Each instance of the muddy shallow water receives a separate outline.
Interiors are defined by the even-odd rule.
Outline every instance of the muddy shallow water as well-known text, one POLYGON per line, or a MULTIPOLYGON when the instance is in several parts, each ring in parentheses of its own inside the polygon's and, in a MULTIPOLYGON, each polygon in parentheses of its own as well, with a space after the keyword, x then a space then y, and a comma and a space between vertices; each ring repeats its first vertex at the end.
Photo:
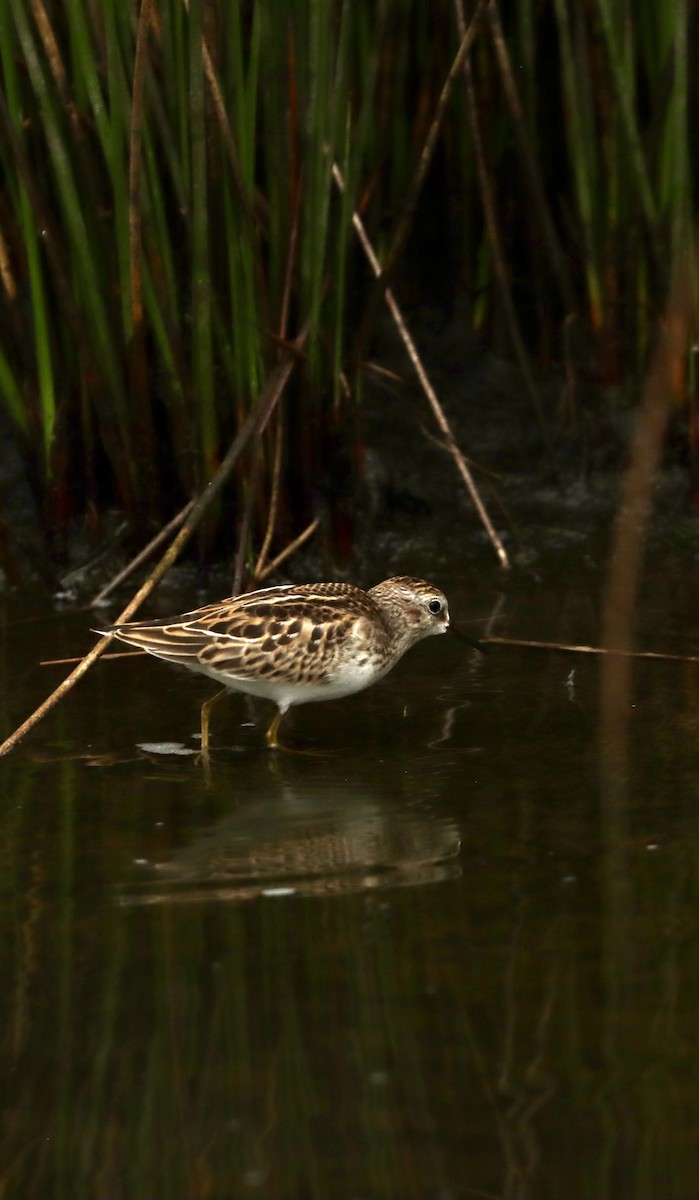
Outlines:
MULTIPOLYGON (((480 1196, 690 1198, 699 1177, 699 664, 639 662, 621 741, 601 726, 597 659, 503 647, 482 657, 446 637, 418 645, 378 686, 353 698, 297 709, 285 729, 290 741, 314 755, 278 755, 263 748, 269 707, 234 696, 215 710, 210 780, 194 760, 199 705, 210 685, 145 658, 101 665, 1 764, 3 1116, 0 1132, 2 1196, 187 1200, 257 1196, 269 1200, 456 1200, 480 1196)), ((602 572, 559 558, 556 565, 507 580, 480 560, 436 576, 457 615, 472 631, 577 642, 596 639, 602 572)), ((3 724, 10 730, 60 678, 60 669, 35 667, 38 658, 84 652, 92 619, 83 613, 44 614, 6 606, 3 631, 3 724)), ((639 640, 645 647, 696 654, 699 562, 690 554, 651 561, 639 613, 639 640)))

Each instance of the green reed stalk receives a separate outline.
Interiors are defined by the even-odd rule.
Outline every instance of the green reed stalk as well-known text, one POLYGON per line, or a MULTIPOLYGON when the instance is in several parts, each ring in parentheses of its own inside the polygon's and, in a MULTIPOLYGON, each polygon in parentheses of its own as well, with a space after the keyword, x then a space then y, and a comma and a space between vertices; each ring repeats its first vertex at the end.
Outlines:
MULTIPOLYGON (((344 402, 342 375, 355 385, 350 354, 371 339, 377 318, 355 285, 366 286, 350 232, 351 212, 359 207, 379 255, 394 241, 416 165, 457 45, 453 6, 408 0, 293 0, 281 8, 272 0, 253 0, 247 5, 159 0, 144 35, 139 77, 135 62, 138 23, 133 6, 118 2, 10 0, 0 7, 0 234, 16 285, 0 267, 0 401, 33 442, 66 512, 100 496, 154 521, 172 490, 188 495, 220 459, 276 359, 278 338, 290 338, 310 313, 305 369, 296 376, 286 429, 278 513, 304 478, 307 490, 295 512, 309 506, 324 431, 344 402), (332 191, 332 160, 339 161, 348 188, 341 198, 332 191), (112 472, 109 485, 96 469, 106 455, 112 472), (153 451, 145 449, 149 427, 159 430, 153 451), (133 116, 140 117, 138 154, 133 142, 133 116), (138 185, 129 198, 129 168, 138 185)), ((542 309, 522 322, 538 352, 561 345, 563 319, 575 312, 610 351, 610 375, 639 364, 672 257, 682 256, 696 211, 691 151, 696 123, 691 97, 690 12, 687 0, 630 1, 523 0, 513 20, 503 20, 497 0, 487 0, 493 44, 485 21, 471 52, 473 90, 515 305, 536 302, 542 309), (548 244, 565 248, 556 295, 536 250, 545 220, 548 244), (526 149, 527 179, 512 168, 515 135, 526 149), (537 180, 537 219, 529 211, 532 181, 537 180), (547 67, 559 62, 560 81, 547 67)), ((470 298, 470 319, 497 349, 505 343, 506 322, 496 292, 473 150, 462 103, 447 105, 432 172, 412 222, 450 228, 455 252, 445 262, 421 263, 420 236, 401 254, 396 279, 425 308, 444 281, 470 298)), ((262 536, 274 454, 263 435, 257 496, 250 495, 250 543, 262 536)), ((242 495, 248 466, 241 465, 237 486, 242 495)), ((474 7, 459 3, 463 23, 474 7)))
POLYGON ((588 47, 579 21, 577 25, 575 40, 570 18, 567 0, 555 0, 561 58, 561 76, 568 133, 567 143, 569 148, 576 189, 575 196, 584 252, 584 267, 590 316, 593 328, 599 330, 604 326, 602 273, 598 230, 601 178, 595 122, 594 99, 591 89, 588 66, 588 47))
POLYGON ((5 355, 0 345, 0 395, 7 410, 13 421, 26 433, 28 426, 28 420, 24 405, 24 397, 19 384, 5 355))
POLYGON ((56 400, 49 328, 48 305, 38 241, 35 231, 35 224, 24 188, 21 199, 22 227, 29 274, 30 294, 34 326, 38 387, 39 391, 44 454, 46 465, 50 462, 51 450, 56 412, 56 400))
POLYGON ((665 103, 661 112, 657 158, 657 189, 660 208, 668 225, 673 261, 678 261, 685 255, 692 238, 692 173, 689 138, 690 118, 688 105, 690 71, 689 14, 685 0, 672 0, 658 12, 655 32, 657 49, 651 42, 650 51, 660 56, 657 65, 658 75, 671 80, 664 92, 665 103))
MULTIPOLYGON (((129 242, 128 237, 129 206, 127 173, 124 167, 128 137, 128 119, 130 99, 129 84, 125 74, 118 31, 118 12, 113 0, 108 0, 101 8, 102 20, 101 39, 103 43, 106 74, 106 96, 97 80, 90 87, 92 106, 108 171, 113 211, 114 240, 119 285, 118 291, 123 337, 127 343, 132 333, 132 321, 129 242)), ((86 70, 92 72, 92 63, 95 59, 93 38, 86 32, 84 39, 84 60, 86 70)))
MULTIPOLYGON (((93 394, 105 444, 117 474, 123 480, 123 494, 138 492, 137 479, 129 449, 130 442, 123 377, 119 351, 114 341, 106 304, 106 290, 103 284, 103 269, 101 232, 95 222, 99 210, 94 201, 95 184, 91 164, 86 160, 79 134, 79 125, 72 115, 67 121, 62 100, 63 80, 61 64, 52 58, 50 66, 35 36, 21 0, 9 0, 14 28, 27 70, 28 78, 36 108, 37 122, 30 132, 33 141, 40 136, 46 140, 49 161, 39 168, 30 167, 27 157, 27 170, 34 170, 32 201, 35 221, 43 216, 38 206, 47 191, 55 189, 56 220, 61 244, 53 254, 64 254, 71 259, 70 283, 77 312, 88 339, 76 347, 80 359, 87 353, 90 371, 98 364, 103 380, 93 394)), ((75 352, 72 347, 68 352, 72 360, 75 352)))
POLYGON ((301 245, 300 267, 301 303, 310 315, 313 338, 309 354, 310 377, 317 386, 320 366, 318 335, 324 288, 323 283, 328 266, 329 221, 333 188, 331 173, 337 123, 345 72, 347 4, 342 3, 337 14, 322 0, 308 0, 307 10, 309 38, 305 45, 297 38, 296 52, 306 86, 302 99, 300 146, 303 163, 301 184, 302 188, 301 245), (339 31, 335 42, 334 29, 336 15, 339 21, 339 31))
MULTIPOLYGON (((31 204, 22 180, 17 180, 16 201, 27 261, 31 306, 34 317, 34 341, 37 365, 37 377, 45 460, 48 465, 55 417, 56 403, 48 322, 46 293, 35 222, 32 218, 31 204)), ((0 40, 6 86, 8 114, 18 132, 21 127, 21 108, 15 64, 11 46, 9 29, 0 25, 0 40)), ((27 414, 24 408, 20 386, 6 356, 0 347, 0 387, 6 407, 15 421, 26 430, 28 426, 27 414)))
POLYGON ((206 477, 213 472, 217 450, 217 422, 214 403, 211 277, 208 219, 207 134, 202 46, 203 29, 201 0, 190 0, 189 89, 191 129, 191 174, 189 185, 191 214, 192 378, 192 384, 196 395, 201 452, 206 477))
POLYGON ((222 227, 225 231, 226 300, 222 339, 228 363, 229 411, 245 415, 261 384, 264 372, 264 340, 268 327, 266 285, 262 271, 260 238, 252 211, 256 180, 256 155, 260 137, 259 120, 263 41, 262 15, 259 4, 254 8, 247 42, 241 12, 231 13, 230 38, 220 65, 219 79, 223 87, 228 83, 231 147, 235 154, 222 162, 222 227))
POLYGON ((91 238, 82 204, 74 166, 70 159, 63 119, 58 106, 58 98, 52 87, 33 35, 21 0, 9 0, 24 58, 38 103, 55 178, 57 194, 77 258, 77 270, 76 279, 84 305, 83 310, 87 321, 93 327, 96 343, 103 357, 101 364, 111 385, 114 399, 118 401, 123 416, 123 391, 104 307, 104 301, 98 281, 98 264, 95 260, 95 240, 91 238))
POLYGON ((609 64, 622 119, 623 130, 627 143, 634 183, 638 190, 644 216, 649 230, 654 233, 657 221, 656 205, 653 190, 646 163, 637 117, 635 86, 636 55, 630 34, 631 24, 626 4, 612 6, 609 0, 597 0, 597 8, 608 53, 609 64))

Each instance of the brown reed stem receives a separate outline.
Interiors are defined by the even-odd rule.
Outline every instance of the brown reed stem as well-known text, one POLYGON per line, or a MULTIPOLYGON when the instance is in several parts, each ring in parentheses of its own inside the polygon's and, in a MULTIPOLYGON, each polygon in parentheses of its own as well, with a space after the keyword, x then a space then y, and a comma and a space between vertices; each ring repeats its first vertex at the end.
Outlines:
POLYGON ((421 149, 416 169, 410 182, 400 218, 397 223, 388 249, 384 257, 379 285, 383 287, 390 276, 407 240, 418 200, 426 179, 435 151, 453 89, 477 35, 483 10, 483 3, 478 2, 469 26, 459 30, 460 44, 441 90, 425 141, 421 149))
MULTIPOLYGON (((551 216, 539 160, 534 152, 526 125, 524 113, 501 20, 497 0, 487 0, 486 13, 506 101, 512 120, 520 158, 524 171, 543 246, 549 260, 550 266, 567 313, 575 312, 576 302, 567 259, 564 253, 551 216)), ((459 18, 459 32, 461 32, 463 18, 462 13, 459 18)))
POLYGON ((479 0, 470 23, 459 30, 460 43, 456 54, 441 90, 428 132, 420 152, 416 168, 408 187, 406 197, 375 283, 374 291, 365 307, 356 341, 355 355, 358 360, 363 356, 364 348, 372 334, 378 304, 387 287, 393 271, 409 235, 418 200, 428 174, 453 88, 478 32, 483 12, 483 0, 479 0))
MULTIPOLYGON (((466 88, 466 106, 487 237, 492 255, 494 269, 504 316, 513 350, 540 429, 542 440, 552 467, 556 471, 556 464, 537 388, 534 380, 525 346, 520 331, 514 302, 512 297, 507 262, 502 241, 496 208, 495 191, 488 166, 483 135, 479 118, 479 109, 470 57, 465 57, 462 66, 466 88)), ((464 20, 462 0, 455 0, 457 20, 460 31, 464 20)))
POLYGON ((260 582, 266 578, 303 545, 315 532, 319 526, 320 520, 317 516, 297 537, 266 566, 258 573, 255 574, 255 583, 260 582))
POLYGON ((283 411, 279 409, 276 415, 276 430, 270 499, 266 531, 253 573, 253 579, 257 580, 263 577, 262 574, 275 530, 280 489, 283 433, 284 425, 283 411))
MULTIPOLYGON (((384 293, 384 298, 405 348, 412 363, 436 421, 443 435, 447 450, 451 455, 470 495, 502 566, 506 568, 510 565, 506 550, 493 525, 481 498, 470 470, 457 444, 448 421, 436 395, 391 289, 387 288, 384 293)), ((355 210, 352 219, 354 228, 373 271, 377 278, 381 273, 381 266, 359 215, 355 210)), ((338 165, 334 163, 332 169, 334 179, 339 191, 344 191, 344 180, 338 165)))

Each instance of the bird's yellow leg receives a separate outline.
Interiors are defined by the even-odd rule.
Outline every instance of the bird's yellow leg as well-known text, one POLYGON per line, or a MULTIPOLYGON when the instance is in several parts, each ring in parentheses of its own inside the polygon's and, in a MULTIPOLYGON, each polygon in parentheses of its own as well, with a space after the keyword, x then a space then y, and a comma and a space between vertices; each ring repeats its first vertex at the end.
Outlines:
POLYGON ((281 723, 285 713, 279 710, 268 729, 266 735, 266 745, 271 749, 282 751, 286 754, 303 757, 319 757, 319 752, 314 750, 293 748, 279 741, 278 734, 281 723))
POLYGON ((266 733, 266 743, 269 748, 274 749, 285 749, 278 740, 277 735, 284 714, 283 710, 279 710, 275 716, 266 733))
POLYGON ((209 747, 209 723, 211 711, 221 698, 227 693, 228 689, 224 687, 211 698, 202 704, 201 711, 201 751, 202 755, 207 755, 209 747))

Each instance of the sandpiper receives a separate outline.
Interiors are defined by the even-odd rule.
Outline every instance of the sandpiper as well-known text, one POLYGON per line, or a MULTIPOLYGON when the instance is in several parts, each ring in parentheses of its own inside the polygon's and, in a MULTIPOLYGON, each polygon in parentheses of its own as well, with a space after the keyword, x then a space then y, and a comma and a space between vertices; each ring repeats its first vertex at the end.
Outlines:
POLYGON ((201 749, 206 755, 209 742, 209 718, 212 706, 227 689, 273 700, 279 709, 266 733, 267 746, 281 749, 277 736, 283 716, 291 706, 343 697, 362 690, 383 677, 412 645, 428 636, 445 633, 450 627, 448 604, 443 592, 424 580, 402 576, 386 580, 366 591, 345 582, 274 586, 220 601, 175 617, 113 625, 101 631, 167 661, 212 677, 225 687, 201 707, 201 749))

